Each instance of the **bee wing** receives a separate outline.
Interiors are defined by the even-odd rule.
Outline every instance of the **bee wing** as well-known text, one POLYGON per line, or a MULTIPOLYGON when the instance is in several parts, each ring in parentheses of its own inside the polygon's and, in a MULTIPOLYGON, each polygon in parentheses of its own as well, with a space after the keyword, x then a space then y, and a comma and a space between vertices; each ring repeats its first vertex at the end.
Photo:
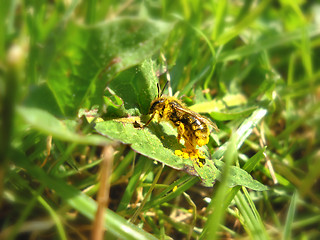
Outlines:
POLYGON ((216 124, 211 121, 211 120, 204 116, 200 115, 200 114, 189 109, 181 108, 183 107, 176 107, 177 110, 178 108, 178 110, 187 114, 193 115, 193 116, 195 115, 196 117, 204 122, 213 128, 215 131, 219 131, 219 130, 216 124))
POLYGON ((205 122, 209 125, 217 132, 219 131, 219 130, 216 124, 206 117, 203 116, 199 114, 201 119, 205 121, 203 122, 205 122))

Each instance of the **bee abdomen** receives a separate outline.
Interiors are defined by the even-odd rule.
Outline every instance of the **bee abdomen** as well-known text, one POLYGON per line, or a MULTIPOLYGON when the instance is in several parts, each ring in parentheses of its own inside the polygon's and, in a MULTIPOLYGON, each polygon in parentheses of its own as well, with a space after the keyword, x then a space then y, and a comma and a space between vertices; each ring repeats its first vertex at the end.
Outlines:
POLYGON ((184 116, 182 120, 182 122, 189 126, 191 126, 192 130, 197 131, 197 130, 201 131, 206 129, 207 128, 206 124, 202 122, 198 119, 191 116, 184 116))

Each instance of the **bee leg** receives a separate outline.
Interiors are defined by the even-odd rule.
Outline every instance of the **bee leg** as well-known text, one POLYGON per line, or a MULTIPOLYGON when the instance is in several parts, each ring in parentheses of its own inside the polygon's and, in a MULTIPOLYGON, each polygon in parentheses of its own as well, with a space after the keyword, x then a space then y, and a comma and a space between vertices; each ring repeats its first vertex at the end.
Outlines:
POLYGON ((183 136, 183 135, 185 131, 184 125, 180 122, 179 123, 178 127, 177 131, 178 129, 178 134, 177 139, 180 144, 181 137, 183 136))
POLYGON ((188 150, 190 150, 190 152, 196 152, 196 146, 195 148, 196 145, 189 141, 187 141, 186 140, 185 145, 188 150))
POLYGON ((143 128, 149 125, 149 124, 154 117, 156 113, 156 112, 157 111, 153 112, 152 116, 150 118, 147 122, 143 127, 143 128))
POLYGON ((189 150, 193 149, 193 146, 189 141, 185 141, 185 146, 187 150, 189 150))
POLYGON ((179 133, 178 132, 177 139, 180 144, 181 137, 181 134, 179 133))

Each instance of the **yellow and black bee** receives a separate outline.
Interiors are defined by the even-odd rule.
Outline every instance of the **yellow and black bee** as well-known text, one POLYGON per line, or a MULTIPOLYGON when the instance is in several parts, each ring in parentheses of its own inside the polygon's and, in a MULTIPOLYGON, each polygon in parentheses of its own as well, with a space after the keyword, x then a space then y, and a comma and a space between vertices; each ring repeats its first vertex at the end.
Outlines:
POLYGON ((158 89, 158 97, 151 103, 149 112, 152 116, 145 125, 146 127, 151 121, 155 115, 158 115, 158 121, 164 120, 170 122, 176 129, 177 127, 178 134, 177 138, 180 143, 181 138, 183 138, 185 143, 184 144, 186 148, 186 152, 193 153, 198 153, 196 146, 201 146, 205 145, 209 142, 209 138, 210 132, 209 126, 216 130, 218 130, 217 126, 211 121, 205 117, 189 109, 180 101, 177 98, 168 96, 162 96, 159 93, 159 86, 158 89))

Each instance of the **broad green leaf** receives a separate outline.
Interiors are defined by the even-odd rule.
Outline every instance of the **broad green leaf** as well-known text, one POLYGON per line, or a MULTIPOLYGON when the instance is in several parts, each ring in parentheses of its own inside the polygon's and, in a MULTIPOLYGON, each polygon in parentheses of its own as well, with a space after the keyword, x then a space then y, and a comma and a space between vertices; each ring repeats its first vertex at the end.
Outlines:
MULTIPOLYGON (((154 62, 150 59, 146 59, 143 63, 139 65, 124 71, 119 74, 108 86, 114 93, 118 97, 123 101, 123 106, 119 107, 124 109, 121 115, 117 117, 123 117, 125 112, 128 115, 134 115, 147 114, 150 106, 151 101, 156 97, 157 89, 157 84, 158 80, 155 74, 155 69, 154 62)), ((109 118, 109 114, 107 111, 108 116, 109 118)))
POLYGON ((26 123, 30 124, 32 128, 39 130, 42 133, 48 135, 52 135, 52 137, 62 140, 80 144, 99 145, 104 145, 110 142, 109 140, 100 136, 96 135, 81 135, 71 131, 66 125, 65 123, 59 120, 52 115, 46 111, 34 108, 19 107, 17 110, 18 114, 23 118, 26 123))
POLYGON ((216 171, 215 167, 210 162, 207 150, 203 146, 201 149, 205 154, 207 156, 203 167, 199 167, 198 163, 190 159, 185 159, 174 154, 174 150, 180 150, 184 147, 177 140, 176 135, 177 135, 176 131, 169 123, 165 122, 159 124, 153 122, 146 128, 137 128, 134 126, 140 119, 136 117, 120 119, 96 123, 95 129, 101 134, 106 136, 114 140, 118 140, 126 144, 130 144, 132 149, 139 153, 173 168, 179 170, 185 171, 192 175, 199 176, 203 182, 204 185, 211 186, 214 184, 216 171))
POLYGON ((176 169, 181 170, 187 167, 192 167, 192 161, 183 159, 173 154, 175 149, 182 149, 183 146, 177 142, 176 132, 170 124, 165 122, 160 123, 160 124, 152 122, 150 124, 147 128, 135 128, 134 121, 139 122, 139 117, 133 117, 131 118, 127 118, 96 123, 95 128, 99 133, 108 137, 114 140, 118 140, 126 144, 130 144, 132 148, 139 153, 148 157, 156 160, 176 169))
MULTIPOLYGON (((120 141, 126 144, 130 144, 133 150, 139 153, 173 168, 179 170, 185 171, 192 175, 199 176, 205 186, 212 187, 216 179, 220 179, 223 162, 219 160, 223 157, 226 144, 221 147, 213 156, 213 162, 205 147, 200 148, 205 152, 206 158, 202 166, 193 160, 189 159, 184 159, 174 154, 174 151, 182 149, 182 145, 178 143, 176 136, 176 131, 169 123, 165 122, 157 123, 152 121, 147 128, 139 127, 140 117, 133 117, 101 122, 96 123, 95 128, 99 133, 106 136, 111 139, 120 141)), ((255 180, 245 171, 237 167, 231 167, 230 172, 231 176, 227 186, 232 187, 237 185, 241 185, 255 190, 262 191, 268 188, 255 180)), ((263 109, 259 109, 254 112, 240 127, 236 133, 239 136, 236 143, 238 148, 242 145, 243 141, 249 136, 252 130, 267 112, 263 109)))
MULTIPOLYGON (((256 180, 252 179, 251 175, 244 170, 238 167, 232 166, 230 169, 230 176, 228 179, 228 185, 229 187, 233 187, 238 185, 247 187, 257 191, 263 191, 268 190, 268 187, 262 184, 256 180)), ((221 172, 224 168, 224 162, 217 160, 218 161, 214 161, 214 163, 217 167, 219 171, 217 174, 217 179, 220 180, 221 174, 221 172)))
MULTIPOLYGON (((48 70, 43 72, 43 78, 47 80, 47 84, 59 108, 55 113, 60 113, 66 116, 74 116, 80 107, 84 107, 88 108, 95 104, 101 105, 103 99, 102 96, 107 83, 111 81, 117 73, 138 64, 156 52, 164 42, 173 25, 168 23, 140 18, 133 18, 127 17, 105 22, 92 26, 86 26, 73 24, 69 24, 64 33, 66 37, 60 37, 58 46, 51 46, 52 49, 56 49, 52 65, 48 66, 48 70)), ((29 95, 28 103, 33 106, 38 106, 39 103, 46 107, 47 98, 41 98, 40 94, 29 95)), ((33 93, 39 91, 37 85, 33 93)))

